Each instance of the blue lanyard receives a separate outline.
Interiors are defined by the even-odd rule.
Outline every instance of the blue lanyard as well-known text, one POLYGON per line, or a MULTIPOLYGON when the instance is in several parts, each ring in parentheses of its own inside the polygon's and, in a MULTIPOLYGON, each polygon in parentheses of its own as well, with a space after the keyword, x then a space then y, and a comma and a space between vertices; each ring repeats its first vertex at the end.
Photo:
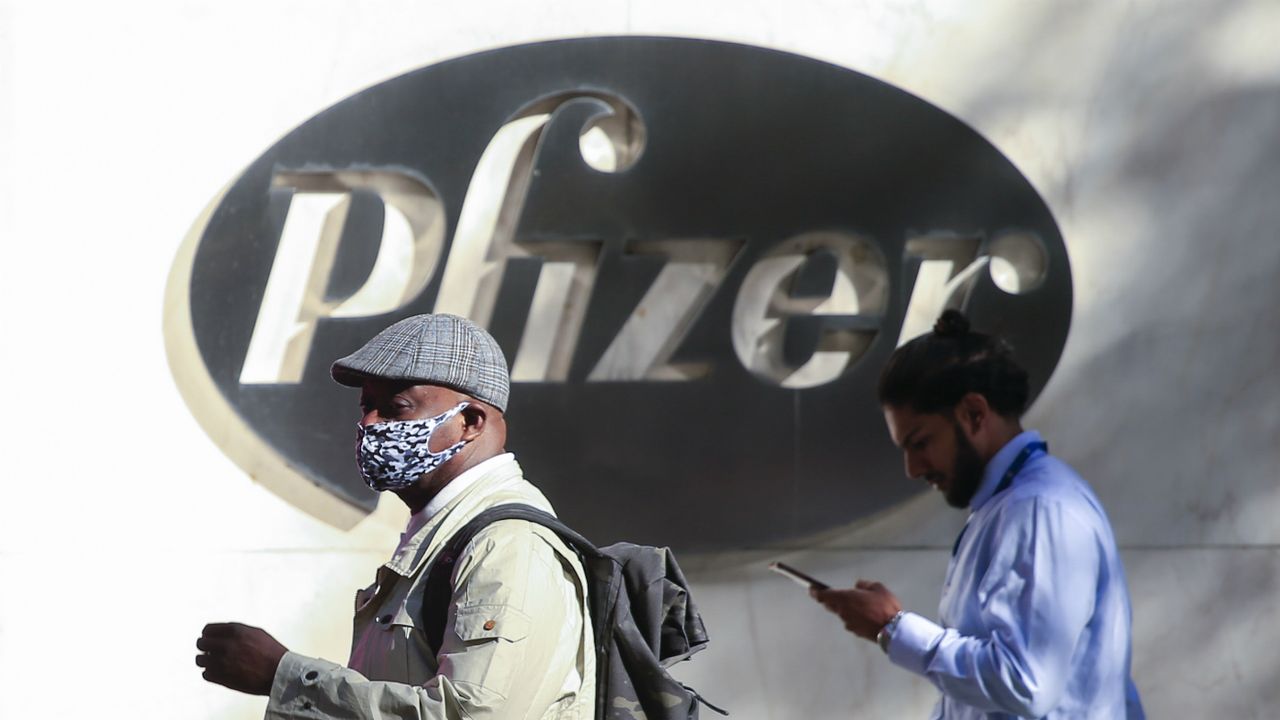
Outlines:
MULTIPOLYGON (((1029 444, 1021 451, 1006 471, 993 493, 993 498, 1010 488, 1015 477, 1035 452, 1042 451, 1047 453, 1048 449, 1047 443, 1038 441, 1029 444)), ((957 537, 952 550, 952 558, 956 556, 962 539, 968 526, 968 520, 957 537)))

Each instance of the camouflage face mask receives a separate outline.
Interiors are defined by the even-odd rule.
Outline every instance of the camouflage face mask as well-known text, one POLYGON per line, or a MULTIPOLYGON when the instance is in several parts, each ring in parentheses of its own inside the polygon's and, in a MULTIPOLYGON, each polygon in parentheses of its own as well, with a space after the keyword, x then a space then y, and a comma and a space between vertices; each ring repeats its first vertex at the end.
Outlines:
POLYGON ((365 426, 358 424, 357 460, 361 475, 369 487, 378 492, 405 488, 414 485, 423 474, 434 471, 454 456, 468 442, 464 440, 439 452, 432 452, 429 448, 431 435, 441 425, 456 415, 470 403, 464 402, 435 417, 413 420, 384 422, 365 426))

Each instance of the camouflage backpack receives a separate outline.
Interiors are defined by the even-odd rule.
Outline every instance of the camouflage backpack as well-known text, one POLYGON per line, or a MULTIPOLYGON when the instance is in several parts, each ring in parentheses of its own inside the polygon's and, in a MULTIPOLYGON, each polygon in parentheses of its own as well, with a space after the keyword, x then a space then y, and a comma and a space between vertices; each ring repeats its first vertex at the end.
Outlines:
POLYGON ((452 596, 452 573, 455 562, 472 538, 487 525, 504 519, 519 519, 540 524, 554 531, 578 555, 584 567, 595 640, 597 678, 595 719, 602 720, 696 720, 699 702, 720 713, 727 714, 672 677, 666 668, 704 648, 709 643, 703 622, 689 594, 683 573, 668 549, 622 543, 598 548, 554 517, 527 505, 510 504, 493 507, 476 516, 450 538, 430 568, 423 606, 426 636, 433 651, 439 652, 452 596))

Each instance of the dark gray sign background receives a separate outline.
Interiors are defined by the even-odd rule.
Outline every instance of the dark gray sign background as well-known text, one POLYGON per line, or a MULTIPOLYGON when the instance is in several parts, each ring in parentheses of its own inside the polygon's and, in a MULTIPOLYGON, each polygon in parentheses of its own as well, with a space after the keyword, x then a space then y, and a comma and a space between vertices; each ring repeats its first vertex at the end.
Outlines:
MULTIPOLYGON (((874 382, 898 336, 917 265, 904 259, 904 240, 913 233, 940 229, 986 236, 1012 228, 1036 234, 1047 250, 1048 274, 1038 289, 1017 296, 1002 292, 984 272, 970 294, 967 309, 977 327, 1011 340, 1039 392, 1054 369, 1065 341, 1071 313, 1071 279, 1063 240, 1044 201, 1004 156, 963 122, 899 89, 850 70, 801 57, 742 45, 683 39, 630 37, 570 40, 504 48, 426 67, 364 90, 306 121, 250 165, 213 214, 197 249, 190 291, 193 332, 214 383, 250 427, 304 474, 352 504, 371 510, 375 499, 356 474, 353 456, 357 393, 329 381, 328 365, 397 318, 432 309, 447 251, 422 297, 390 316, 320 321, 301 385, 240 385, 239 377, 290 201, 290 190, 270 187, 274 172, 393 168, 423 178, 445 203, 450 240, 475 165, 492 136, 516 111, 541 97, 575 91, 601 91, 623 98, 639 111, 648 133, 644 153, 627 171, 603 175, 583 163, 577 136, 590 111, 557 113, 544 137, 516 238, 597 238, 603 245, 595 287, 568 383, 518 383, 512 388, 509 447, 568 522, 599 542, 624 539, 703 550, 782 544, 854 520, 919 492, 924 485, 906 479, 874 398, 874 382), (730 338, 732 308, 742 279, 758 258, 786 238, 811 230, 843 230, 873 239, 883 253, 891 284, 890 299, 871 348, 835 383, 792 391, 756 378, 737 361, 730 338), (745 246, 674 359, 711 362, 711 376, 692 382, 584 382, 589 372, 655 277, 662 261, 623 258, 624 242, 686 237, 741 238, 745 246)), ((337 296, 360 284, 371 267, 381 232, 381 219, 356 203, 330 288, 337 296)), ((497 308, 492 323, 511 360, 529 305, 514 302, 497 308)))

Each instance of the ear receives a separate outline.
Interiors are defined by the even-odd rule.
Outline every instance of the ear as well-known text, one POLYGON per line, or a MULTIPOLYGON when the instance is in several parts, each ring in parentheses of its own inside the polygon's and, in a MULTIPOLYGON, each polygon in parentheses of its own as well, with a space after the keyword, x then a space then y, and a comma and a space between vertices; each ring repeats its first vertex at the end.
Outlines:
POLYGON ((479 402, 472 401, 458 414, 463 420, 463 429, 462 440, 471 441, 482 435, 488 421, 488 409, 479 402))
POLYGON ((986 428, 992 415, 992 409, 983 394, 971 392, 963 396, 955 408, 955 419, 963 428, 971 440, 986 428))

